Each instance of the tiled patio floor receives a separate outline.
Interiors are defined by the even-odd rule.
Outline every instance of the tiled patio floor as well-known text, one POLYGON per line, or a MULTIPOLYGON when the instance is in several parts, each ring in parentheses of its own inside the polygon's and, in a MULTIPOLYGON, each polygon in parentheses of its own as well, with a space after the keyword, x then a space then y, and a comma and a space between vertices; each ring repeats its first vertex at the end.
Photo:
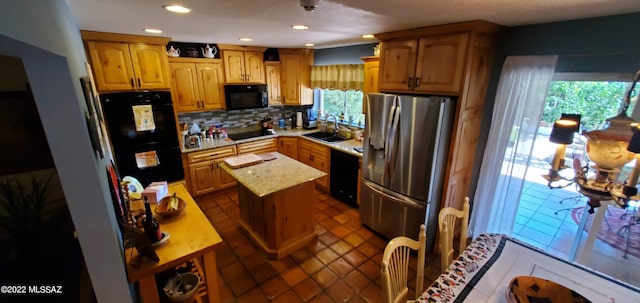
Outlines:
MULTIPOLYGON (((512 236, 536 246, 554 255, 567 259, 578 230, 578 226, 571 217, 571 209, 562 210, 568 208, 580 207, 584 208, 586 201, 584 197, 580 200, 568 199, 562 203, 558 203, 565 198, 575 197, 578 195, 573 185, 562 189, 549 189, 541 176, 543 172, 531 168, 524 186, 516 217, 512 236), (553 213, 560 210, 557 215, 553 213)), ((623 258, 624 252, 614 248, 602 241, 596 239, 594 247, 585 265, 615 278, 636 286, 640 286, 640 259, 630 255, 627 259, 623 258)), ((583 246, 588 233, 583 232, 581 247, 583 246)), ((602 228, 607 228, 604 221, 602 228)), ((583 250, 579 249, 578 255, 583 250)))

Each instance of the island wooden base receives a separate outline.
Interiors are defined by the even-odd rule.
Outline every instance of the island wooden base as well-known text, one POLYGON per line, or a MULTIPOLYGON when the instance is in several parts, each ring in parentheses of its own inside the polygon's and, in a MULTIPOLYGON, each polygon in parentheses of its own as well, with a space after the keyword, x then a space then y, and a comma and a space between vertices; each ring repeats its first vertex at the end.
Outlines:
POLYGON ((251 240, 266 253, 270 259, 280 259, 301 248, 309 243, 316 237, 314 215, 313 217, 314 203, 316 199, 313 180, 263 197, 257 195, 238 182, 239 207, 240 211, 239 228, 244 231, 251 240))

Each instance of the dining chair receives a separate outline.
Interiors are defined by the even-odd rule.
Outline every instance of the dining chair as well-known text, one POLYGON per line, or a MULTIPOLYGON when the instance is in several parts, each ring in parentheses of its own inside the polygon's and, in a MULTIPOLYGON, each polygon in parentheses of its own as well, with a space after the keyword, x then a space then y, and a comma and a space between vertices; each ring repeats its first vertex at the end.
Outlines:
POLYGON ((446 270, 453 260, 454 256, 454 246, 453 248, 454 239, 455 223, 459 220, 461 221, 460 228, 460 237, 459 252, 462 251, 466 248, 468 223, 469 221, 469 198, 465 197, 462 211, 451 207, 446 207, 440 210, 438 219, 440 251, 441 257, 441 269, 442 271, 446 270))
POLYGON ((388 303, 411 302, 416 302, 413 300, 408 300, 409 291, 408 286, 410 256, 411 250, 417 250, 418 254, 417 258, 416 279, 416 286, 415 291, 416 299, 420 296, 423 290, 424 267, 426 248, 426 229, 424 223, 420 227, 419 237, 418 241, 402 236, 393 238, 386 246, 383 255, 381 265, 381 271, 384 301, 383 302, 388 303))

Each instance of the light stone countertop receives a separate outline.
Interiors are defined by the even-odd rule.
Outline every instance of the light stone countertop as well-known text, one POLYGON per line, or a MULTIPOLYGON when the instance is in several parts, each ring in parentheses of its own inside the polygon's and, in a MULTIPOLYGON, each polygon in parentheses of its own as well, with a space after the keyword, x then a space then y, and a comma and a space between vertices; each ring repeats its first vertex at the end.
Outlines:
POLYGON ((259 197, 263 197, 267 195, 317 179, 326 175, 326 173, 274 151, 273 154, 277 156, 276 159, 241 168, 233 169, 223 162, 219 165, 229 174, 259 197))
POLYGON ((363 153, 355 152, 354 147, 363 147, 363 142, 353 139, 336 142, 326 142, 318 139, 302 136, 306 134, 320 131, 317 129, 308 130, 302 129, 284 129, 274 128, 275 134, 234 141, 235 140, 220 140, 206 141, 198 148, 187 148, 183 146, 181 148, 182 152, 186 153, 203 150, 221 147, 248 142, 272 138, 283 137, 296 137, 300 138, 350 154, 361 158, 363 153))

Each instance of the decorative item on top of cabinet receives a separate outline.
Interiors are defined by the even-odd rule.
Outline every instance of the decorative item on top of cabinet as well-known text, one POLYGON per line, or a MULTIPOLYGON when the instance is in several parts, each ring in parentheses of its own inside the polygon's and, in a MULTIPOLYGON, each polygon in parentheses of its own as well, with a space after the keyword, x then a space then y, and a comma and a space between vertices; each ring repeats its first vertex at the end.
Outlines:
POLYGON ((360 57, 364 62, 364 81, 362 90, 363 96, 363 114, 366 113, 366 107, 364 103, 366 98, 366 93, 374 93, 379 92, 378 88, 379 74, 379 62, 380 58, 377 56, 360 57))
POLYGON ((168 63, 165 45, 170 39, 161 37, 153 37, 84 31, 80 31, 93 68, 94 78, 98 92, 166 89, 170 89, 170 80, 167 70, 168 63))
POLYGON ((442 201, 440 207, 452 207, 461 209, 464 197, 470 194, 472 180, 477 177, 478 172, 473 162, 482 161, 475 156, 483 116, 485 99, 489 80, 496 39, 503 27, 486 21, 469 21, 464 22, 379 34, 375 35, 382 43, 379 90, 383 91, 396 92, 411 92, 423 94, 440 94, 457 96, 456 110, 449 149, 442 201), (411 76, 420 78, 419 85, 414 87, 416 78, 407 81, 411 76), (420 45, 420 50, 415 49, 420 45))
POLYGON ((313 91, 310 86, 311 68, 313 64, 313 55, 314 51, 309 49, 279 49, 281 68, 281 83, 282 105, 313 105, 313 91))
POLYGON ((269 106, 275 106, 282 105, 281 98, 280 70, 280 61, 266 61, 264 62, 266 74, 266 81, 268 92, 268 102, 269 106))
POLYGON ((328 147, 312 142, 306 139, 300 139, 298 143, 298 161, 308 165, 328 174, 316 180, 316 184, 325 190, 329 191, 330 159, 330 152, 328 147))
POLYGON ((236 156, 236 145, 231 145, 224 147, 189 153, 188 158, 189 183, 192 195, 196 196, 235 186, 236 180, 218 166, 227 158, 236 156))
POLYGON ((197 111, 223 109, 225 108, 224 84, 224 78, 221 60, 216 59, 169 58, 169 64, 171 75, 171 83, 174 106, 177 112, 197 111))
POLYGON ((237 144, 238 154, 254 153, 255 154, 271 152, 277 151, 276 138, 270 138, 266 139, 237 144))
POLYGON ((278 152, 296 160, 298 159, 298 138, 292 137, 279 137, 278 140, 278 152))
POLYGON ((236 46, 230 45, 223 45, 219 45, 222 52, 223 61, 225 69, 225 79, 227 84, 248 83, 256 83, 265 84, 265 74, 263 60, 265 48, 261 47, 236 46))
POLYGON ((167 53, 170 58, 182 57, 185 58, 198 58, 217 59, 221 59, 221 56, 218 45, 214 43, 200 43, 188 42, 170 41, 166 46, 167 53))

